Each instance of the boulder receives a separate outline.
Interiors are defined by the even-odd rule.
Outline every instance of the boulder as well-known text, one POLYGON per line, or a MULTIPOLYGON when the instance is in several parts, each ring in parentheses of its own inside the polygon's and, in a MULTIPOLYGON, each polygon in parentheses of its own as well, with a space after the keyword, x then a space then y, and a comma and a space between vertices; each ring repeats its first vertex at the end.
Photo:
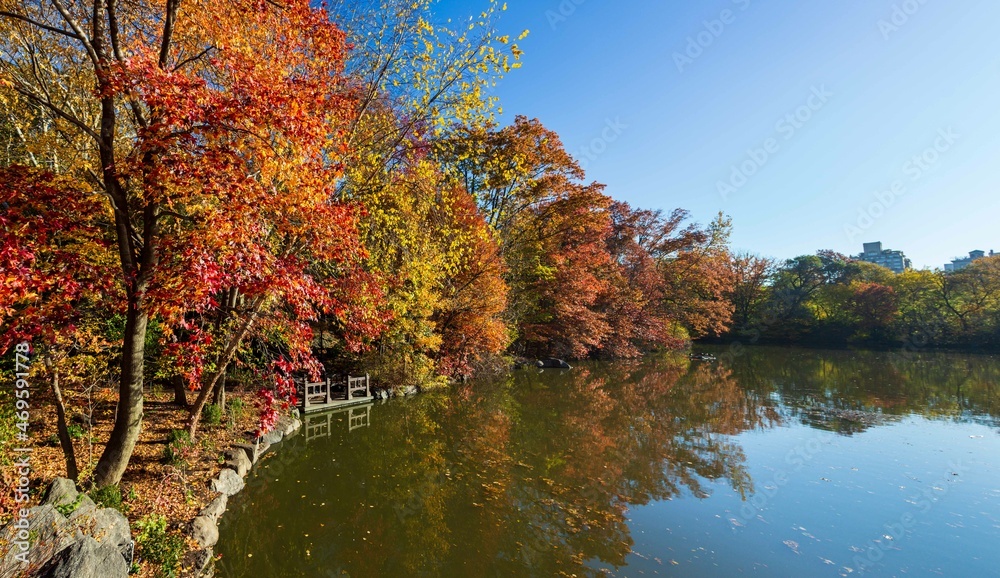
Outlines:
POLYGON ((117 510, 97 507, 89 497, 76 491, 75 484, 64 478, 55 479, 47 492, 43 505, 28 509, 27 528, 18 528, 16 519, 0 530, 0 576, 34 575, 114 578, 127 575, 128 567, 126 559, 131 557, 132 542, 128 520, 117 510), (15 557, 23 550, 18 541, 29 540, 27 551, 27 563, 15 557), (73 510, 67 518, 56 507, 72 506, 73 510))
POLYGON ((224 455, 226 459, 225 465, 235 471, 241 477, 245 477, 253 465, 246 452, 240 448, 230 448, 225 451, 224 455))
POLYGON ((284 431, 276 428, 264 434, 260 439, 261 445, 267 444, 269 446, 278 443, 282 440, 284 435, 284 431))
POLYGON ((119 550, 109 543, 101 543, 89 536, 85 536, 52 558, 40 574, 52 578, 124 578, 128 576, 129 569, 119 550))
POLYGON ((417 394, 420 391, 418 387, 414 385, 410 385, 405 387, 403 391, 403 396, 409 396, 417 394))
POLYGON ((191 523, 189 530, 189 534, 202 549, 212 548, 218 542, 219 536, 218 526, 214 520, 207 516, 198 515, 191 523))
POLYGON ((217 522, 222 515, 226 511, 228 500, 228 496, 225 494, 220 494, 199 512, 198 516, 205 516, 216 522, 217 522))
POLYGON ((190 550, 184 557, 182 564, 185 568, 194 570, 194 575, 202 577, 210 576, 214 573, 214 569, 211 565, 214 560, 214 553, 212 548, 190 550))
MULTIPOLYGON (((273 431, 280 431, 283 437, 291 435, 301 427, 301 423, 298 417, 298 410, 295 408, 294 413, 290 412, 286 414, 281 415, 277 420, 273 431)), ((271 443, 277 443, 272 441, 271 443)))
POLYGON ((259 456, 256 451, 255 445, 249 444, 234 444, 231 448, 241 450, 244 452, 251 464, 254 464, 259 456))
POLYGON ((210 485, 211 489, 215 492, 224 494, 231 496, 241 491, 245 485, 244 481, 234 470, 226 468, 222 470, 217 478, 211 480, 210 485))
POLYGON ((132 542, 129 523, 126 517, 120 512, 112 508, 102 508, 97 510, 90 517, 90 528, 83 528, 85 533, 102 543, 109 543, 113 545, 120 551, 124 553, 132 542))
POLYGON ((27 513, 28 529, 18 528, 15 524, 20 520, 14 519, 0 530, 0 576, 16 576, 25 573, 31 575, 47 562, 57 553, 82 536, 78 529, 67 521, 52 505, 47 504, 30 508, 27 513), (15 557, 23 553, 22 548, 18 542, 22 542, 27 538, 27 564, 15 557))
POLYGON ((45 497, 42 502, 43 505, 61 506, 71 504, 75 501, 79 493, 76 488, 75 482, 66 478, 55 478, 46 493, 45 497))
POLYGON ((270 444, 262 442, 258 443, 244 444, 235 444, 231 447, 243 450, 252 464, 256 463, 261 455, 269 449, 270 444))
POLYGON ((75 505, 72 511, 68 515, 68 520, 73 521, 92 515, 98 508, 97 506, 87 494, 79 494, 73 502, 75 505))

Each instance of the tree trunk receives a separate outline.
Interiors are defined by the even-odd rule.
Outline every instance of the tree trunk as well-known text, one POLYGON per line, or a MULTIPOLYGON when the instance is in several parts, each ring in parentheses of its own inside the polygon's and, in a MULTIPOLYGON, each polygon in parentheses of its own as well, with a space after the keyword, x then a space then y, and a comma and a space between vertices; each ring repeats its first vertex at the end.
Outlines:
POLYGON ((227 377, 227 369, 223 369, 221 376, 215 388, 213 396, 213 404, 220 408, 223 414, 225 413, 225 388, 227 377))
POLYGON ((177 375, 171 378, 174 391, 174 404, 178 405, 186 409, 188 406, 186 395, 186 386, 182 375, 177 375))
POLYGON ((93 483, 97 488, 118 484, 127 466, 140 433, 143 414, 143 387, 144 353, 148 316, 139 306, 138 299, 130 295, 124 336, 119 397, 114 426, 110 436, 93 475, 93 483))
MULTIPOLYGON (((227 320, 231 311, 235 310, 237 297, 240 293, 235 286, 226 291, 224 298, 222 300, 222 306, 217 318, 215 326, 217 334, 221 331, 227 320)), ((225 411, 225 398, 226 368, 222 367, 221 377, 214 389, 213 396, 213 404, 217 406, 224 415, 225 411)))
POLYGON ((58 435, 66 463, 67 477, 74 481, 78 481, 79 472, 75 456, 75 451, 67 427, 65 407, 59 384, 59 375, 58 370, 53 370, 53 374, 51 383, 52 389, 55 399, 57 414, 57 423, 58 435))
POLYGON ((224 352, 219 361, 216 372, 212 375, 207 384, 204 385, 195 402, 189 409, 189 419, 188 430, 191 441, 195 440, 202 411, 215 387, 226 371, 228 365, 235 355, 238 348, 243 339, 250 331, 256 320, 263 302, 260 297, 250 308, 250 315, 239 330, 232 336, 224 352))

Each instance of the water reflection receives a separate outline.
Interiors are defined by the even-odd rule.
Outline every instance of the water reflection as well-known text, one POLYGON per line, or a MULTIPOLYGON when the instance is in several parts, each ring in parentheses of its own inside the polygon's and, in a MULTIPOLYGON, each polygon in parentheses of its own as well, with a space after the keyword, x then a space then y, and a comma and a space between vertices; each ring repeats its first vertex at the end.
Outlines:
POLYGON ((747 500, 755 491, 743 449, 735 436, 751 430, 766 430, 792 421, 847 435, 891 423, 896 417, 914 413, 937 418, 995 421, 998 363, 988 358, 926 354, 899 362, 887 354, 791 350, 761 348, 724 364, 699 362, 678 356, 631 363, 591 364, 566 372, 520 372, 503 381, 470 384, 446 393, 428 394, 364 410, 364 428, 347 412, 331 416, 323 437, 296 437, 258 469, 246 491, 235 499, 223 521, 220 565, 223 576, 511 576, 598 575, 593 563, 622 567, 634 545, 626 515, 629 508, 655 501, 708 498, 721 482, 747 500))

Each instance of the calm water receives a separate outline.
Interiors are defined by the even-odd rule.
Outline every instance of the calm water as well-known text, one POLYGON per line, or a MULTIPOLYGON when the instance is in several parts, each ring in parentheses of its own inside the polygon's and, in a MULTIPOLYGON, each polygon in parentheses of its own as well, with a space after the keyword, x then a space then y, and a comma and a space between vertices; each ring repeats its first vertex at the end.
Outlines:
POLYGON ((681 357, 612 364, 584 364, 571 371, 518 372, 511 378, 310 419, 309 430, 288 441, 250 477, 247 489, 232 500, 222 525, 220 573, 227 578, 268 576, 432 577, 557 576, 1000 576, 1000 358, 934 353, 906 356, 881 353, 755 348, 730 363, 693 362, 681 357))

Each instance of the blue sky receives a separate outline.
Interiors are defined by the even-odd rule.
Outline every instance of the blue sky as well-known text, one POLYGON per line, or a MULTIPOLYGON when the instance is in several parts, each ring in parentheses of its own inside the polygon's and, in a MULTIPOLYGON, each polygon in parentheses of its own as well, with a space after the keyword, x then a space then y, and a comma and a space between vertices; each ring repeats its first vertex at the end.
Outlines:
MULTIPOLYGON (((734 219, 733 247, 781 258, 827 249, 856 254, 864 241, 881 240, 887 248, 903 249, 918 267, 936 267, 972 249, 1000 250, 1000 38, 1000 3, 995 0, 707 0, 508 0, 500 30, 514 34, 529 28, 522 68, 509 75, 498 88, 506 122, 518 114, 535 117, 560 134, 567 149, 584 162, 589 178, 606 184, 610 195, 644 208, 687 208, 698 222, 707 222, 721 209, 734 219)), ((480 10, 483 2, 443 0, 439 8, 447 17, 480 10)))

